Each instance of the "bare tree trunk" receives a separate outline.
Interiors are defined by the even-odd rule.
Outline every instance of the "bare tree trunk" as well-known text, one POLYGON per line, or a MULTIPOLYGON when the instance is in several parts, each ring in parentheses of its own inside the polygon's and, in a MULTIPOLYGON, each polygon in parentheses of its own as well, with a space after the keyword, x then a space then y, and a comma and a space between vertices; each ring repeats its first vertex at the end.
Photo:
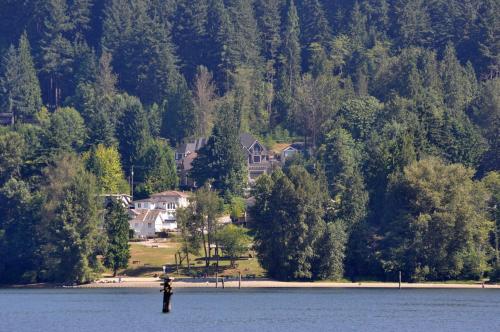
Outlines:
POLYGON ((207 242, 204 232, 202 235, 203 240, 203 244, 205 259, 206 267, 207 273, 208 271, 209 263, 207 247, 207 242))

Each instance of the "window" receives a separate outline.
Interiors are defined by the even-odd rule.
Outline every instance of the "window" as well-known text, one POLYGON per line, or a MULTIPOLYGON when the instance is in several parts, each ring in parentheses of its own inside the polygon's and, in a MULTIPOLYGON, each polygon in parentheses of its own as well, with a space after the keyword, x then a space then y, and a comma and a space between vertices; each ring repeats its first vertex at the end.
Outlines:
POLYGON ((152 223, 148 223, 148 228, 152 228, 152 223))
POLYGON ((138 223, 136 223, 133 225, 137 228, 139 226, 138 223))
POLYGON ((260 163, 261 161, 261 157, 259 156, 253 156, 253 162, 256 163, 260 163))
POLYGON ((138 208, 141 208, 141 203, 138 203, 138 208))

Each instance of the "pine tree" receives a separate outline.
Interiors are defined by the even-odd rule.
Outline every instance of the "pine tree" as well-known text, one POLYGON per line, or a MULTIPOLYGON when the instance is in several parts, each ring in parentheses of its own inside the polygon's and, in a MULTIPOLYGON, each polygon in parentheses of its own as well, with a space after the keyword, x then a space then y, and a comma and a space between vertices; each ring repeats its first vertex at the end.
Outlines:
POLYGON ((70 0, 68 5, 70 20, 73 25, 73 30, 76 36, 74 37, 77 39, 85 39, 86 33, 90 30, 91 16, 92 8, 94 4, 94 0, 70 0))
POLYGON ((395 4, 396 19, 398 30, 398 36, 403 47, 406 47, 414 45, 426 46, 430 43, 431 33, 431 22, 427 6, 424 0, 398 0, 395 4))
POLYGON ((177 86, 170 91, 166 108, 163 113, 162 129, 161 130, 162 136, 168 139, 175 145, 179 143, 183 140, 191 137, 195 132, 197 126, 195 110, 192 98, 191 92, 188 88, 184 78, 180 78, 177 86))
POLYGON ((21 170, 27 149, 27 145, 20 133, 14 132, 8 132, 0 134, 0 187, 11 178, 19 178, 21 170))
POLYGON ((498 92, 500 88, 500 78, 495 79, 484 82, 481 86, 479 95, 472 105, 472 118, 479 127, 482 134, 488 142, 489 148, 484 155, 481 167, 481 172, 497 170, 500 163, 500 96, 498 92))
POLYGON ((261 37, 262 48, 263 52, 262 52, 266 62, 266 77, 269 82, 274 82, 275 70, 275 66, 278 50, 281 44, 281 37, 280 33, 281 27, 281 12, 284 6, 284 0, 257 0, 255 4, 257 21, 261 37))
POLYGON ((236 53, 230 40, 234 29, 227 10, 222 0, 210 0, 207 15, 207 24, 206 29, 208 36, 208 42, 210 49, 207 55, 207 68, 214 73, 214 77, 221 94, 225 92, 229 89, 231 72, 235 70, 236 66, 236 53))
POLYGON ((255 18, 254 10, 252 1, 242 0, 226 0, 229 17, 231 18, 233 28, 231 32, 229 41, 234 52, 236 64, 237 67, 250 67, 258 71, 261 68, 262 62, 260 55, 260 44, 259 35, 255 18))
POLYGON ((137 98, 126 95, 120 96, 118 108, 119 106, 123 111, 122 115, 117 125, 117 135, 119 143, 119 149, 122 160, 122 164, 127 174, 131 174, 131 169, 134 165, 138 165, 141 158, 145 152, 150 140, 150 136, 146 114, 141 103, 137 98))
POLYGON ((364 220, 367 214, 368 194, 366 190, 363 176, 361 172, 359 153, 355 142, 349 133, 343 129, 335 129, 327 135, 325 144, 322 148, 322 159, 328 183, 329 192, 334 201, 336 208, 336 218, 344 221, 349 229, 364 220))
POLYGON ((57 108, 60 104, 66 94, 65 90, 68 86, 68 75, 72 73, 72 69, 74 58, 74 51, 73 46, 67 35, 75 27, 68 14, 68 8, 66 0, 49 0, 45 3, 44 12, 44 19, 43 23, 44 31, 42 39, 40 42, 42 53, 42 66, 41 70, 44 78, 44 94, 50 108, 57 108))
POLYGON ((104 226, 107 236, 107 247, 104 256, 104 265, 113 270, 113 276, 116 276, 118 269, 127 268, 130 255, 129 242, 129 216, 126 209, 122 204, 122 203, 112 199, 106 208, 106 212, 104 218, 104 226))
POLYGON ((199 150, 197 158, 193 162, 193 166, 191 174, 199 186, 200 186, 211 180, 214 188, 221 191, 226 198, 235 195, 241 194, 246 182, 247 175, 245 157, 239 139, 239 119, 238 114, 226 103, 219 112, 219 116, 207 143, 203 148, 199 150))
POLYGON ((88 133, 87 145, 102 144, 106 146, 110 146, 116 143, 116 128, 117 120, 121 117, 120 108, 116 106, 117 95, 116 94, 116 85, 117 79, 113 71, 111 64, 111 55, 105 52, 101 55, 97 69, 92 82, 84 83, 79 84, 76 91, 75 102, 76 106, 80 111, 85 121, 88 133))
POLYGON ((498 15, 500 8, 498 1, 492 0, 486 0, 481 2, 478 18, 478 32, 477 39, 480 52, 483 58, 480 62, 484 78, 497 78, 500 74, 500 27, 498 15))
MULTIPOLYGON (((21 180, 14 178, 10 178, 7 182, 0 187, 0 198, 3 203, 0 207, 0 283, 6 284, 33 283, 41 281, 40 274, 40 263, 42 260, 40 253, 40 248, 42 240, 40 234, 40 211, 41 209, 39 197, 30 190, 29 184, 21 180)), ((13 144, 11 140, 8 144, 13 144)))
POLYGON ((177 47, 179 58, 180 58, 182 71, 189 83, 193 82, 199 65, 206 64, 206 57, 208 50, 212 45, 207 44, 207 35, 206 31, 208 6, 206 0, 182 0, 177 6, 172 34, 173 41, 177 47))
POLYGON ((113 0, 108 3, 105 11, 106 15, 104 22, 104 28, 102 45, 105 50, 112 54, 113 60, 112 64, 118 75, 119 86, 127 92, 136 96, 146 105, 150 105, 154 103, 161 104, 167 101, 170 94, 175 88, 179 81, 179 74, 169 33, 159 17, 155 16, 152 4, 146 1, 132 2, 125 0, 113 0))
POLYGON ((470 74, 461 66, 456 56, 455 49, 452 44, 447 44, 440 67, 440 71, 443 83, 444 97, 445 104, 448 108, 457 112, 462 112, 475 96, 477 83, 474 73, 470 74))
POLYGON ((3 110, 9 112, 13 113, 16 119, 22 121, 30 121, 41 108, 42 104, 40 87, 31 53, 29 42, 25 32, 20 39, 18 49, 11 47, 7 53, 2 66, 2 73, 0 79, 0 104, 3 110))
POLYGON ((368 37, 367 32, 367 18, 365 14, 361 10, 359 3, 356 1, 351 12, 351 15, 349 25, 349 35, 354 44, 353 47, 355 49, 359 49, 363 48, 366 42, 368 37))
POLYGON ((344 262, 346 254, 346 246, 348 238, 345 223, 337 221, 328 224, 324 233, 323 237, 319 240, 319 244, 316 250, 319 258, 317 263, 312 268, 316 270, 315 273, 319 279, 333 280, 337 280, 342 278, 344 274, 344 262))
POLYGON ((59 155, 65 153, 69 153, 73 151, 80 151, 84 143, 86 134, 86 130, 83 119, 75 109, 68 107, 63 108, 58 108, 50 117, 50 119, 47 124, 42 125, 43 131, 43 147, 48 152, 49 162, 50 162, 59 155))
POLYGON ((287 10, 282 36, 282 44, 279 51, 278 60, 278 71, 276 87, 276 94, 274 112, 271 120, 273 125, 284 123, 288 118, 290 110, 292 106, 293 98, 297 91, 297 87, 300 81, 301 73, 301 54, 299 38, 300 34, 298 17, 296 8, 293 0, 290 0, 287 10))
POLYGON ((310 61, 311 55, 309 51, 310 46, 315 43, 320 45, 324 50, 329 50, 332 42, 332 33, 321 3, 317 0, 301 0, 299 8, 301 42, 303 50, 303 59, 302 67, 307 68, 311 63, 310 61))
MULTIPOLYGON (((321 240, 327 239, 324 235, 326 225, 324 220, 326 196, 324 191, 320 190, 321 184, 301 166, 292 165, 285 175, 282 171, 276 171, 271 177, 264 175, 257 180, 255 192, 256 202, 251 215, 255 216, 256 246, 260 263, 268 271, 269 275, 280 280, 301 279, 317 279, 326 275, 332 262, 326 256, 335 257, 334 248, 321 240), (328 246, 332 250, 323 256, 324 268, 318 267, 317 257, 321 247, 325 250, 328 246)), ((333 269, 338 272, 338 266, 333 269)))
POLYGON ((155 140, 150 143, 140 161, 136 172, 135 181, 139 184, 135 191, 138 197, 149 197, 151 194, 168 190, 175 189, 178 184, 177 170, 173 151, 163 140, 155 140))
POLYGON ((362 12, 366 15, 368 32, 372 39, 381 40, 386 39, 390 28, 390 19, 389 15, 390 11, 390 1, 386 0, 366 0, 362 3, 363 5, 362 12))

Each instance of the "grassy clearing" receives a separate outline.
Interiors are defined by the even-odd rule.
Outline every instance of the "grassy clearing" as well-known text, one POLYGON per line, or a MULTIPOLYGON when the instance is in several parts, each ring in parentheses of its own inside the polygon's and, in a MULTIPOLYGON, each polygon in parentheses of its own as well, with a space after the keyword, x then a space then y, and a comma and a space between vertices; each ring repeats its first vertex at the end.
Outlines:
MULTIPOLYGON (((202 256, 190 257, 191 269, 188 271, 186 259, 179 267, 178 274, 175 263, 175 254, 180 247, 180 244, 174 240, 167 242, 168 246, 167 248, 160 246, 157 248, 153 248, 140 243, 131 243, 131 257, 129 261, 129 267, 119 272, 118 274, 136 277, 150 277, 161 274, 163 265, 167 265, 167 273, 177 277, 196 276, 202 276, 205 272, 205 262, 202 256)), ((234 276, 238 275, 239 270, 244 277, 248 275, 250 276, 261 277, 265 276, 265 272, 259 264, 257 258, 246 258, 237 261, 234 269, 230 267, 230 261, 221 259, 219 262, 219 274, 224 275, 234 276)), ((212 265, 210 273, 215 273, 215 269, 212 265)), ((211 265, 215 264, 215 260, 212 260, 211 265)))

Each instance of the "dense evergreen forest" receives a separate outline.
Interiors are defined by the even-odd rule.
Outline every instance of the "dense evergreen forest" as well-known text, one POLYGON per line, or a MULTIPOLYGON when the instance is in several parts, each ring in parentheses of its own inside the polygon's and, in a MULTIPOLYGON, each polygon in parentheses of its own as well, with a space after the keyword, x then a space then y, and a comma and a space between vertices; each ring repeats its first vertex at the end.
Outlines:
MULTIPOLYGON (((116 220, 127 219, 115 204, 103 216, 98 199, 103 194, 129 192, 127 179, 134 170, 138 197, 179 186, 173 149, 190 138, 211 137, 194 166, 193 176, 203 182, 209 178, 226 202, 244 194, 246 166, 238 148, 238 133, 250 132, 266 143, 304 141, 307 148, 283 168, 260 178, 252 191, 257 205, 253 208, 255 244, 261 264, 273 278, 290 279, 374 278, 392 280, 399 270, 406 280, 431 280, 497 278, 500 274, 498 253, 500 226, 500 0, 1 0, 0 5, 0 114, 13 114, 14 125, 0 127, 0 283, 47 281, 84 282, 93 279, 100 268, 99 256, 120 255, 120 242, 110 230, 121 229, 116 220)), ((103 261, 115 270, 121 265, 111 258, 103 261)))

